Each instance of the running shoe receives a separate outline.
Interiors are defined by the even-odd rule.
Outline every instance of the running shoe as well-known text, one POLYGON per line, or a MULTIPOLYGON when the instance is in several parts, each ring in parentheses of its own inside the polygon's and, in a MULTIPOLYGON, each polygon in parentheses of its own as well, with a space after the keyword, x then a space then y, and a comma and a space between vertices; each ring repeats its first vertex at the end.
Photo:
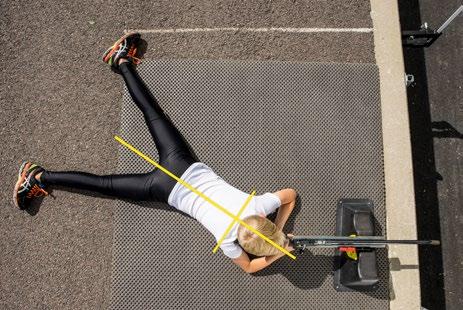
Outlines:
POLYGON ((138 33, 130 33, 123 36, 112 45, 103 55, 103 61, 111 66, 112 70, 120 74, 119 66, 118 63, 121 58, 124 58, 134 65, 137 65, 141 63, 141 59, 143 55, 146 50, 146 42, 141 39, 141 35, 138 33))
POLYGON ((20 167, 18 175, 18 180, 15 186, 13 196, 15 205, 20 209, 24 210, 28 208, 32 200, 37 197, 48 196, 49 194, 44 188, 46 187, 34 177, 36 174, 44 171, 44 169, 38 165, 28 161, 25 161, 20 167))

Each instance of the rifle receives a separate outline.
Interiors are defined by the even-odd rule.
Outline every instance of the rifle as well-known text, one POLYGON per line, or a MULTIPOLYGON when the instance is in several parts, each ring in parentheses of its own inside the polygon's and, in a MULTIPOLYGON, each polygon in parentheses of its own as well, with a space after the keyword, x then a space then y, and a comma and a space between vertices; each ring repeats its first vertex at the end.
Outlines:
POLYGON ((336 248, 340 249, 345 248, 359 248, 363 249, 370 248, 383 248, 390 244, 434 245, 440 245, 440 241, 436 240, 387 240, 382 236, 353 236, 349 237, 337 236, 295 236, 290 238, 293 247, 301 253, 305 251, 307 247, 332 248, 336 248))

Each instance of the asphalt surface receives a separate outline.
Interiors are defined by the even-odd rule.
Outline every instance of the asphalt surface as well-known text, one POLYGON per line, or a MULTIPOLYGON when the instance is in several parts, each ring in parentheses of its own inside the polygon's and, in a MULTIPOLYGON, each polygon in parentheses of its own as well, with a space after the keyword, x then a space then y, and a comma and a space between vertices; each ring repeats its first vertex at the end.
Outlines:
MULTIPOLYGON (((463 92, 462 88, 463 74, 463 66, 461 61, 463 54, 463 15, 461 15, 446 29, 443 35, 431 48, 425 50, 425 58, 428 84, 428 92, 431 115, 431 124, 436 166, 438 199, 443 255, 445 300, 447 309, 463 309, 463 261, 459 253, 463 253, 463 193, 463 139, 463 92)), ((463 2, 446 0, 437 2, 423 1, 420 8, 422 21, 426 21, 436 27, 440 26, 463 2)))
MULTIPOLYGON (((116 172, 118 148, 112 137, 118 133, 123 81, 100 61, 101 53, 127 29, 214 27, 371 27, 369 0, 346 1, 247 1, 199 1, 192 4, 186 1, 159 1, 152 3, 112 1, 89 1, 67 2, 52 0, 48 1, 0 1, 0 20, 2 55, 1 61, 0 124, 2 184, 0 211, 0 309, 85 309, 108 308, 110 292, 113 219, 113 202, 109 199, 83 195, 58 189, 54 191, 55 199, 48 197, 29 214, 15 209, 11 203, 12 191, 19 165, 25 159, 36 161, 51 170, 80 170, 102 174, 116 172)), ((152 34, 145 36, 149 44, 148 58, 259 59, 339 62, 374 62, 372 34, 256 34, 237 33, 180 34, 152 34)))
MULTIPOLYGON (((463 203, 463 182, 461 177, 463 173, 463 93, 462 89, 463 67, 461 60, 463 53, 462 37, 463 29, 463 16, 460 15, 444 32, 442 36, 427 49, 404 49, 406 72, 414 75, 416 82, 408 91, 413 153, 414 158, 415 190, 417 209, 418 235, 424 239, 442 239, 442 246, 433 248, 420 247, 420 270, 422 305, 427 309, 463 309, 463 260, 460 255, 463 250, 463 212, 461 207, 463 203)), ((402 28, 407 30, 418 29, 422 23, 427 22, 429 26, 435 30, 462 4, 460 0, 445 0, 443 1, 413 1, 401 2, 401 20, 402 28)))

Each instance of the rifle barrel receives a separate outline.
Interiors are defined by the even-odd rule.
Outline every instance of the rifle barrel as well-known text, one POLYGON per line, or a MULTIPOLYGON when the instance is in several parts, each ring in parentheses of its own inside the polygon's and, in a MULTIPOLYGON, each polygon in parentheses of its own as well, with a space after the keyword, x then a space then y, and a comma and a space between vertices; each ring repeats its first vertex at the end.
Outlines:
POLYGON ((384 247, 389 244, 404 244, 427 245, 440 245, 440 241, 436 240, 387 240, 383 237, 379 236, 361 236, 353 237, 331 236, 295 236, 291 239, 295 247, 313 246, 318 247, 339 247, 343 246, 360 247, 384 247))

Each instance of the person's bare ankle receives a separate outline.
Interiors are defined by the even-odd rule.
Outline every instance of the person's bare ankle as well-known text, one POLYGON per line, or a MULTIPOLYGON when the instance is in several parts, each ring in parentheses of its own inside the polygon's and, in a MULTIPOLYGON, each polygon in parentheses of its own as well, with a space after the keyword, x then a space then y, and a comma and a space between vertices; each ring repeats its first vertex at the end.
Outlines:
POLYGON ((43 172, 39 172, 41 173, 37 173, 35 176, 35 179, 40 182, 41 182, 40 178, 43 172))
POLYGON ((120 58, 118 62, 119 66, 121 63, 128 62, 128 60, 124 58, 120 58))

